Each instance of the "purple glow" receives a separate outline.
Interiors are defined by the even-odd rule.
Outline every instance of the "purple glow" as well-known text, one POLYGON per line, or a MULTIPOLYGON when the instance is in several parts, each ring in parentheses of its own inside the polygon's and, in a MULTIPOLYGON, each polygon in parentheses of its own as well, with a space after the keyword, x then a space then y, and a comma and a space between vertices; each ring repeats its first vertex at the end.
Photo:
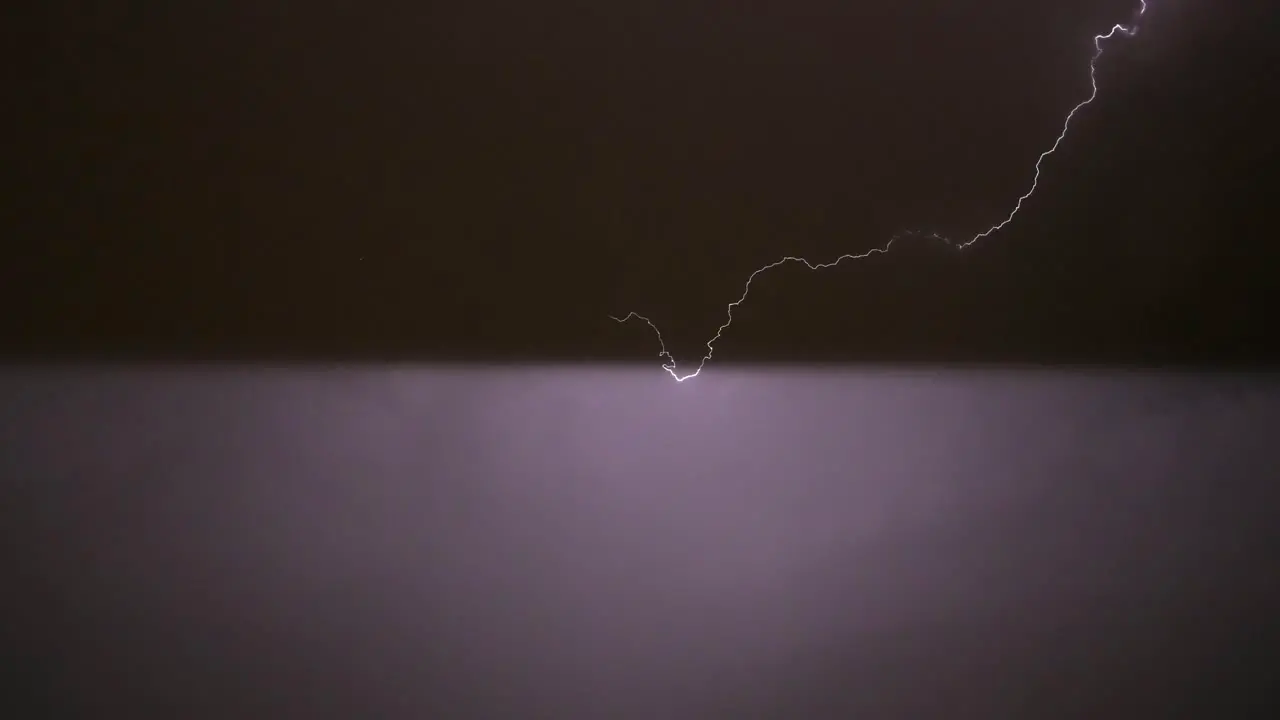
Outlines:
POLYGON ((1276 465, 1277 393, 1267 384, 1236 394, 1229 380, 1061 374, 723 372, 683 386, 641 370, 403 370, 11 373, 5 377, 5 461, 17 586, 31 606, 16 617, 36 639, 24 651, 82 711, 125 716, 153 710, 174 716, 619 717, 805 716, 1007 716, 1021 708, 1052 708, 1075 717, 1111 696, 1140 697, 1153 709, 1212 649, 1248 609, 1224 594, 1256 598, 1269 483, 1255 468, 1276 465))

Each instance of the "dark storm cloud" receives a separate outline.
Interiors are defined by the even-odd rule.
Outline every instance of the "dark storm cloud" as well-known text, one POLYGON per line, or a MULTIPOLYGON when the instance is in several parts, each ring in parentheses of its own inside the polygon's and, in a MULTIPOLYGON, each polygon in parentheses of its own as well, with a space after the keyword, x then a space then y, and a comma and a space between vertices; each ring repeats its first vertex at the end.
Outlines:
POLYGON ((557 369, 482 371, 407 368, 383 370, 9 372, 4 381, 4 459, 21 649, 40 686, 84 710, 146 716, 325 715, 600 717, 817 716, 834 709, 887 716, 1000 716, 1043 696, 1060 709, 1113 708, 1107 702, 1156 702, 1236 639, 1236 625, 1253 621, 1266 594, 1269 484, 1276 476, 1279 406, 1273 386, 1209 378, 912 372, 714 372, 680 385, 659 371, 557 369))

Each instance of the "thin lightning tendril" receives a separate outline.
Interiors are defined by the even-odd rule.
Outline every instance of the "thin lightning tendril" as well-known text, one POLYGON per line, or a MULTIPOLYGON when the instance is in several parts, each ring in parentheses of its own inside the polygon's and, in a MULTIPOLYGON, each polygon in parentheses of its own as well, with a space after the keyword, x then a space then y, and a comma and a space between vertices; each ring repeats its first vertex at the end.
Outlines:
POLYGON ((708 351, 693 372, 683 375, 677 373, 675 359, 666 348, 661 332, 649 318, 634 312, 622 317, 608 316, 617 323, 625 323, 633 319, 641 320, 649 326, 657 336, 661 350, 658 354, 669 362, 661 366, 679 383, 698 375, 713 355, 715 344, 732 323, 734 308, 740 306, 747 298, 753 280, 762 273, 788 263, 801 263, 812 271, 833 267, 847 260, 854 261, 865 259, 873 255, 887 253, 896 241, 905 237, 921 237, 942 241, 961 251, 1009 225, 1021 210, 1024 202, 1035 193, 1040 179, 1042 162, 1057 150, 1065 138, 1073 118, 1080 110, 1093 102, 1098 96, 1096 73, 1097 60, 1103 55, 1103 42, 1119 34, 1132 38, 1138 31, 1138 21, 1147 11, 1147 0, 1139 0, 1140 6, 1129 25, 1116 24, 1108 32, 1094 36, 1095 51, 1090 61, 1091 93, 1087 98, 1073 107, 1064 119, 1061 131, 1050 148, 1039 155, 1030 189, 1018 199, 1013 208, 1004 219, 962 243, 955 243, 939 234, 910 231, 897 234, 881 247, 871 249, 859 254, 844 254, 829 262, 815 263, 801 257, 787 256, 755 270, 747 279, 741 296, 727 306, 727 319, 706 344, 708 351))

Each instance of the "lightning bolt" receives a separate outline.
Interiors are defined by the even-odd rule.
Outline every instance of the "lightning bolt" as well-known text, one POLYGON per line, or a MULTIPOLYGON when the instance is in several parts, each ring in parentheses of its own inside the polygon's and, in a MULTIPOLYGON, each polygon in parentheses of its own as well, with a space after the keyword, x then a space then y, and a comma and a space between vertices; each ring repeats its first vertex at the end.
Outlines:
POLYGON ((1094 36, 1095 51, 1089 63, 1091 88, 1089 96, 1071 109, 1066 116, 1059 134, 1049 149, 1040 154, 1034 166, 1034 175, 1030 188, 1017 200, 1012 209, 1004 219, 963 242, 956 243, 939 234, 913 231, 896 234, 882 246, 857 254, 844 254, 829 262, 815 263, 801 257, 786 256, 756 270, 747 278, 742 294, 727 306, 726 320, 706 344, 708 352, 701 360, 695 370, 684 375, 678 373, 675 359, 666 348, 662 335, 658 328, 648 317, 632 312, 623 317, 609 316, 614 322, 625 323, 633 319, 645 322, 658 338, 660 349, 658 356, 668 360, 662 366, 678 383, 698 376, 714 353, 714 345, 733 322, 733 310, 745 302, 756 276, 787 263, 800 263, 812 270, 831 268, 844 262, 862 260, 874 255, 887 253, 898 240, 908 237, 921 237, 945 242, 962 251, 1009 225, 1021 210, 1024 202, 1034 194, 1038 185, 1044 160, 1058 150, 1078 112, 1093 102, 1099 93, 1096 77, 1097 62, 1103 53, 1103 43, 1117 35, 1132 37, 1137 34, 1140 20, 1147 10, 1147 0, 1139 0, 1139 6, 1129 24, 1114 24, 1108 32, 1094 36))

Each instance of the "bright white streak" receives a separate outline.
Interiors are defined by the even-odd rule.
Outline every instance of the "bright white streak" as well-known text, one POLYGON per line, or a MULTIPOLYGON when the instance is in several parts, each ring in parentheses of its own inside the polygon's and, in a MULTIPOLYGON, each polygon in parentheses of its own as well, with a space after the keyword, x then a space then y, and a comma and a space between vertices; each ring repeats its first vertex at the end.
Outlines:
MULTIPOLYGON (((831 268, 847 260, 856 261, 887 252, 896 241, 904 237, 925 237, 951 243, 948 239, 935 233, 906 232, 894 236, 882 247, 871 249, 859 254, 844 254, 829 262, 816 264, 802 257, 787 256, 755 270, 747 279, 741 296, 727 306, 727 319, 706 344, 708 351, 694 371, 682 376, 676 372, 676 360, 667 350, 662 336, 656 325, 648 318, 633 311, 624 317, 608 316, 617 322, 624 323, 632 319, 638 319, 648 324, 658 338, 661 350, 658 356, 666 358, 670 362, 661 366, 679 383, 698 375, 713 355, 714 345, 733 321, 733 309, 746 301, 753 280, 761 273, 787 263, 801 263, 811 270, 831 268)), ((1018 199, 1013 208, 1004 219, 962 243, 955 243, 954 247, 961 250, 1002 229, 1012 221, 1021 209, 1024 202, 1035 193, 1040 179, 1042 164, 1045 158, 1057 151, 1066 136, 1071 123, 1077 112, 1094 101, 1098 94, 1096 75, 1097 62, 1103 53, 1102 43, 1118 34, 1131 38, 1138 30, 1137 20, 1147 11, 1147 0, 1139 0, 1140 6, 1131 25, 1116 24, 1108 32, 1094 36, 1095 52, 1090 61, 1091 93, 1087 98, 1072 108, 1064 120, 1061 131, 1050 148, 1039 155, 1030 189, 1018 199)))

